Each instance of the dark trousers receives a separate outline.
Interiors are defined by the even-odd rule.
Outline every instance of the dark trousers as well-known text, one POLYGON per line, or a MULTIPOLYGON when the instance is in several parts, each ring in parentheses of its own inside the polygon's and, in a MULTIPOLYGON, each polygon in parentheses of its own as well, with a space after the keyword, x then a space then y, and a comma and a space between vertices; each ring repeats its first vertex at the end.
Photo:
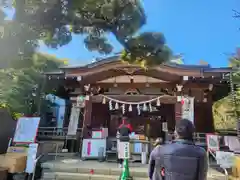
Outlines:
MULTIPOLYGON (((130 139, 129 136, 120 136, 120 142, 129 142, 130 139)), ((123 159, 118 159, 118 163, 121 164, 123 164, 123 159)))
POLYGON ((123 159, 118 159, 118 163, 120 164, 123 164, 123 159))

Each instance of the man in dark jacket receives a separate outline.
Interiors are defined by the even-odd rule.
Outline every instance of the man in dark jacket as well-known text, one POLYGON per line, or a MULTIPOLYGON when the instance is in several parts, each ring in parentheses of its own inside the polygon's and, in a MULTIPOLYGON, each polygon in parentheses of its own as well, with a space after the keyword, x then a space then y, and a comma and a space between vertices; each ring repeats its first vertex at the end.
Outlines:
POLYGON ((154 149, 151 153, 149 163, 149 178, 152 180, 169 180, 167 179, 176 180, 206 180, 207 178, 208 163, 206 151, 202 148, 194 145, 193 139, 194 127, 191 121, 184 119, 177 122, 176 126, 176 130, 177 136, 173 143, 162 146, 154 149))

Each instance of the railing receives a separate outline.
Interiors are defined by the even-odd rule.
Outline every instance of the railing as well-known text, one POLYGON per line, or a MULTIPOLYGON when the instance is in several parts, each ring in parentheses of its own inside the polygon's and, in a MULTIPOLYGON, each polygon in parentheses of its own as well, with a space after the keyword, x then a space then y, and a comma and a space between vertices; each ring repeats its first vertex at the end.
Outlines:
MULTIPOLYGON (((66 138, 69 139, 76 139, 76 135, 70 136, 67 135, 68 130, 67 126, 66 128, 48 127, 39 127, 37 136, 39 137, 37 138, 51 138, 66 139, 66 138)), ((77 131, 77 132, 81 132, 82 128, 78 128, 77 131)))
MULTIPOLYGON (((194 136, 195 142, 206 144, 206 133, 195 133, 194 136)), ((215 163, 217 161, 216 158, 216 157, 215 153, 210 150, 206 151, 208 152, 208 160, 209 160, 208 164, 210 167, 210 159, 209 155, 211 155, 214 159, 215 163)), ((220 166, 219 166, 223 171, 225 175, 225 180, 228 180, 228 175, 229 177, 227 169, 220 166)), ((221 136, 220 134, 219 136, 221 136)))
POLYGON ((38 152, 38 156, 45 156, 50 154, 48 153, 54 153, 54 158, 56 161, 59 152, 61 152, 63 147, 59 146, 59 143, 50 141, 40 141, 38 142, 39 146, 38 150, 40 150, 40 152, 38 152), (44 148, 48 145, 51 145, 50 148, 44 148))
POLYGON ((32 177, 31 175, 29 179, 32 180, 36 179, 35 178, 37 164, 41 159, 42 158, 45 156, 47 156, 50 154, 48 153, 54 152, 54 160, 56 160, 58 155, 59 151, 61 151, 61 147, 59 147, 58 143, 54 142, 40 142, 42 141, 38 142, 39 146, 44 145, 46 145, 48 143, 52 145, 52 147, 50 150, 49 148, 47 152, 44 151, 44 147, 42 152, 38 152, 37 154, 37 158, 35 159, 34 164, 33 172, 32 177))
POLYGON ((196 133, 195 132, 194 137, 195 142, 200 143, 204 143, 202 144, 206 143, 206 133, 196 133))
MULTIPOLYGON (((228 180, 229 179, 229 175, 227 169, 222 167, 223 166, 219 166, 224 172, 225 176, 225 180, 228 180)), ((212 154, 210 155, 215 159, 213 160, 217 161, 216 156, 212 151, 208 150, 208 154, 212 154)), ((210 164, 209 162, 208 164, 210 164)), ((209 157, 208 158, 209 160, 209 157)))

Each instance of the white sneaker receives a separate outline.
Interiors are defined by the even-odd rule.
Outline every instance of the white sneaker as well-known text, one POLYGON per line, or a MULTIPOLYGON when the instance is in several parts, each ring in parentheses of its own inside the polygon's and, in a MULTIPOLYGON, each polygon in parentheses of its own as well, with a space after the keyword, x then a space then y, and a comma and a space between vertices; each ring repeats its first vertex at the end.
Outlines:
POLYGON ((122 164, 119 164, 119 168, 122 168, 123 167, 122 164))

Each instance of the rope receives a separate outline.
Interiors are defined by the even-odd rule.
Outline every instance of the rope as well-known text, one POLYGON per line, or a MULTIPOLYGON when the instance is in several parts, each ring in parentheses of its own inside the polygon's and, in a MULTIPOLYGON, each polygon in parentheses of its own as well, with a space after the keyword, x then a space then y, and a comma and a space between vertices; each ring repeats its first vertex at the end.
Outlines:
POLYGON ((134 105, 143 104, 150 103, 154 101, 160 100, 161 96, 162 97, 167 95, 164 95, 154 98, 150 100, 144 101, 135 102, 131 102, 123 101, 112 98, 105 95, 101 95, 102 97, 108 99, 109 101, 113 101, 117 103, 123 104, 134 105))

